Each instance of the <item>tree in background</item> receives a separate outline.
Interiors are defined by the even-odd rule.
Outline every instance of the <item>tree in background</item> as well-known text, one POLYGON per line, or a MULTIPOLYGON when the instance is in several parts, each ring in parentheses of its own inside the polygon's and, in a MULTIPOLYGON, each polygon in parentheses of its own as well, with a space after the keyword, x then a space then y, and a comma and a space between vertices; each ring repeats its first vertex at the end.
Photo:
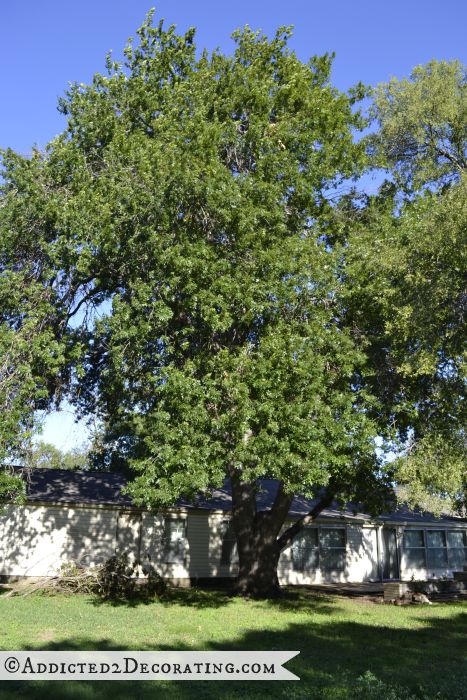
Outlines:
POLYGON ((89 468, 88 448, 75 448, 69 451, 64 451, 50 443, 40 441, 32 445, 27 456, 25 464, 28 468, 67 469, 72 470, 89 468))
POLYGON ((393 81, 376 89, 373 111, 379 129, 368 140, 374 164, 385 167, 394 184, 386 182, 378 195, 342 206, 343 229, 351 232, 347 240, 346 270, 350 321, 365 340, 374 378, 374 390, 381 399, 402 453, 394 466, 398 482, 405 484, 404 495, 411 504, 438 510, 464 498, 466 480, 465 331, 467 248, 467 86, 465 69, 459 62, 433 62, 415 69, 410 80, 393 81))
POLYGON ((459 181, 467 169, 466 151, 467 97, 466 68, 458 61, 432 61, 425 65, 415 67, 409 79, 393 79, 388 83, 379 85, 374 92, 372 115, 376 120, 379 130, 368 140, 375 163, 388 168, 400 187, 405 191, 418 191, 426 185, 439 189, 444 185, 459 181))
MULTIPOLYGON (((2 154, 5 177, 0 187, 0 462, 18 462, 24 458, 32 437, 38 428, 37 411, 47 409, 60 403, 63 386, 68 385, 70 377, 70 359, 76 355, 76 340, 72 344, 73 332, 69 325, 76 299, 73 283, 60 268, 57 258, 50 245, 53 235, 50 230, 52 220, 48 209, 53 207, 48 181, 42 177, 35 177, 42 168, 43 156, 36 151, 30 160, 8 151, 2 154)), ((23 489, 19 479, 11 476, 7 471, 1 473, 0 501, 21 496, 23 489)))
MULTIPOLYGON (((55 341, 53 327, 56 314, 53 303, 53 291, 45 285, 40 273, 40 251, 43 235, 35 237, 34 225, 22 235, 17 233, 22 224, 19 219, 13 228, 9 222, 17 217, 13 198, 17 196, 17 178, 22 181, 20 187, 24 191, 26 183, 22 180, 25 170, 30 170, 26 162, 23 170, 22 160, 10 154, 15 163, 15 176, 1 185, 0 234, 0 463, 5 461, 16 462, 23 453, 36 427, 35 411, 49 402, 50 391, 60 364, 60 353, 58 345, 55 341)), ((11 500, 21 496, 23 489, 19 479, 12 476, 7 470, 0 472, 0 501, 11 500)), ((8 156, 5 163, 8 167, 8 156)), ((29 185, 34 186, 31 179, 29 185)))

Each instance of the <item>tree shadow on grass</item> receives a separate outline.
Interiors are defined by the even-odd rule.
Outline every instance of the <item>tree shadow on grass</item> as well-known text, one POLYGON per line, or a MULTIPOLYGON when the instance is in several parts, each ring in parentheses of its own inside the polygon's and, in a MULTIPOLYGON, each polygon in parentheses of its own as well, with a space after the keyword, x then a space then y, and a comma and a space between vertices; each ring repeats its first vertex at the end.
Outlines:
MULTIPOLYGON (((190 607, 197 609, 218 609, 232 604, 236 598, 230 590, 226 589, 216 590, 193 587, 191 588, 170 588, 158 598, 147 597, 140 595, 127 599, 103 599, 96 596, 89 601, 94 606, 127 607, 131 608, 157 603, 166 607, 173 605, 190 607)), ((280 597, 264 602, 272 608, 289 612, 303 612, 309 610, 313 612, 331 613, 336 611, 335 599, 329 595, 307 590, 296 591, 289 589, 284 589, 280 597)))
POLYGON ((157 603, 164 606, 176 605, 192 607, 200 609, 213 608, 213 609, 220 608, 229 604, 232 602, 232 597, 227 591, 209 590, 194 588, 169 588, 166 592, 159 597, 148 597, 143 594, 129 598, 113 599, 103 599, 96 596, 89 601, 94 606, 127 607, 132 608, 157 603))
POLYGON ((271 608, 287 612, 294 612, 301 613, 305 612, 327 614, 332 614, 337 613, 340 609, 337 597, 326 594, 304 589, 295 590, 291 589, 284 589, 283 594, 279 597, 266 602, 271 608))
MULTIPOLYGON (((337 614, 318 624, 292 622, 282 629, 248 630, 234 638, 229 637, 228 630, 224 641, 211 642, 204 647, 208 650, 300 650, 300 655, 288 662, 287 668, 301 678, 300 682, 188 681, 134 681, 11 682, 1 685, 0 697, 5 700, 21 697, 37 700, 104 700, 111 697, 115 700, 125 699, 148 700, 155 697, 188 699, 229 700, 236 698, 267 698, 273 696, 286 700, 386 700, 390 698, 407 698, 406 694, 390 695, 392 686, 402 687, 414 697, 426 700, 464 700, 467 683, 467 668, 465 662, 467 631, 467 615, 459 604, 454 606, 455 614, 448 618, 426 617, 411 618, 415 627, 407 628, 403 610, 390 608, 390 619, 393 625, 399 620, 404 627, 377 626, 358 621, 342 621, 337 614), (357 679, 368 670, 388 686, 363 690, 357 679)), ((72 637, 27 648, 49 650, 126 650, 114 640, 72 637)), ((193 647, 183 644, 153 647, 157 650, 193 651, 193 647)), ((151 650, 147 645, 138 650, 151 650)))

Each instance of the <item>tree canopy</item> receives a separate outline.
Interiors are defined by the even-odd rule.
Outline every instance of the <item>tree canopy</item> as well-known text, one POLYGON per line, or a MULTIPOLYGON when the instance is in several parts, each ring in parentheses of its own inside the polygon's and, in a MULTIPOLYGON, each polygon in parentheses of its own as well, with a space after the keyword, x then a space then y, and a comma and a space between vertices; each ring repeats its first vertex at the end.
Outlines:
POLYGON ((415 67, 409 79, 393 79, 388 83, 379 85, 374 94, 372 114, 380 127, 370 141, 376 161, 384 167, 388 166, 401 184, 412 189, 427 185, 438 186, 458 180, 467 168, 467 77, 465 67, 458 61, 432 61, 425 65, 415 67))

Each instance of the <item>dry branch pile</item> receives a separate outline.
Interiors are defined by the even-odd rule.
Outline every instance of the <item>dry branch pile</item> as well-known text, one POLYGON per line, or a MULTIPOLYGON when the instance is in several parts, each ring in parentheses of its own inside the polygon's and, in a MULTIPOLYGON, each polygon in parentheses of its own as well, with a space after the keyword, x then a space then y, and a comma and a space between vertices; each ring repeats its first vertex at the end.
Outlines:
POLYGON ((59 573, 53 576, 43 577, 15 588, 4 595, 5 598, 15 596, 27 596, 40 591, 46 594, 52 594, 63 592, 96 595, 105 600, 124 599, 130 599, 137 596, 152 597, 158 597, 166 591, 166 584, 160 575, 150 563, 142 564, 138 560, 130 561, 126 554, 114 554, 102 565, 86 568, 73 562, 62 565, 59 573), (144 578, 137 577, 140 571, 144 574, 144 578))

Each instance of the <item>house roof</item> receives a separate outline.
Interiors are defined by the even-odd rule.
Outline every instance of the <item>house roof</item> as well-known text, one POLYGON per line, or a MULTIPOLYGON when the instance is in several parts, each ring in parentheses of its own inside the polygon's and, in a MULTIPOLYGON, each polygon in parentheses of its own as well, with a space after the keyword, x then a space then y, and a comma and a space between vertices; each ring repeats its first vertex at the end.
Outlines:
MULTIPOLYGON (((29 470, 17 468, 26 480, 27 488, 27 500, 31 503, 41 503, 77 505, 94 505, 130 508, 134 506, 130 497, 121 492, 128 482, 125 477, 117 473, 54 469, 39 469, 29 470)), ((213 489, 209 495, 200 494, 194 501, 178 500, 175 506, 193 509, 231 511, 231 494, 230 483, 227 478, 222 487, 213 489)), ((423 524, 437 522, 462 524, 467 521, 460 518, 445 516, 436 517, 431 514, 412 511, 405 506, 400 506, 396 511, 379 516, 377 520, 383 522, 405 522, 423 524)), ((320 519, 342 519, 359 521, 372 519, 370 515, 356 506, 349 504, 343 508, 334 504, 322 511, 320 519)), ((271 507, 278 489, 279 481, 272 479, 262 479, 257 497, 257 510, 266 510, 271 507)), ((298 517, 304 515, 311 510, 318 501, 300 496, 295 496, 289 511, 290 517, 298 517)))
POLYGON ((127 483, 126 478, 117 473, 58 469, 50 469, 43 468, 34 470, 24 469, 20 470, 26 482, 26 492, 28 502, 101 505, 107 505, 131 507, 132 503, 130 497, 122 493, 122 489, 127 483))

